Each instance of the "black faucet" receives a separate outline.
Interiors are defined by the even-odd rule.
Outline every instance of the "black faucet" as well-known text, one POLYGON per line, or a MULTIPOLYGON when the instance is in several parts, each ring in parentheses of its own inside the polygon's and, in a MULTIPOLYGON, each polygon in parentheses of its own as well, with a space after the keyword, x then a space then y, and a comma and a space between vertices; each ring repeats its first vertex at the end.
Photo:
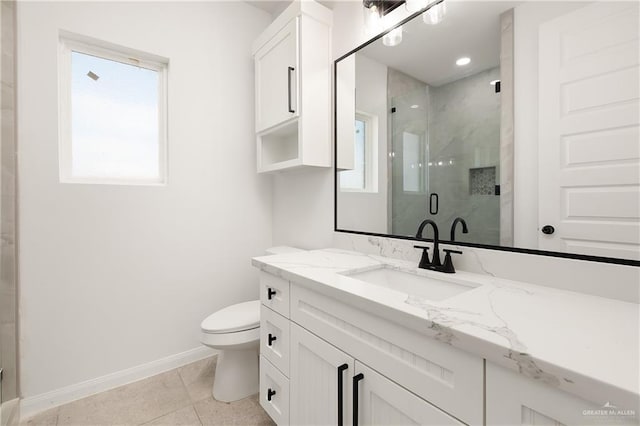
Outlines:
MULTIPOLYGON (((434 236, 433 241, 433 257, 429 265, 433 267, 441 266, 440 256, 439 251, 439 233, 437 225, 433 220, 427 219, 420 224, 416 234, 416 238, 420 239, 424 239, 422 235, 425 225, 431 225, 433 229, 434 236)), ((423 258, 426 252, 426 250, 423 254, 423 258)))
MULTIPOLYGON (((439 232, 436 224, 433 220, 427 219, 420 224, 415 238, 423 240, 423 230, 426 225, 431 225, 434 232, 433 260, 429 261, 428 254, 428 247, 416 246, 413 247, 423 249, 423 253, 419 264, 419 268, 432 270, 447 273, 455 273, 455 269, 451 257, 451 253, 462 254, 462 252, 448 249, 443 250, 446 254, 444 264, 441 264, 439 252, 439 232)), ((463 219, 458 218, 454 222, 454 227, 452 227, 452 231, 459 219, 463 225, 463 233, 466 228, 466 224, 463 219)))
POLYGON ((460 223, 462 226, 462 232, 465 234, 469 233, 468 232, 468 228, 466 223, 464 219, 457 217, 453 222, 451 226, 450 235, 450 241, 455 241, 455 232, 457 224, 460 223))

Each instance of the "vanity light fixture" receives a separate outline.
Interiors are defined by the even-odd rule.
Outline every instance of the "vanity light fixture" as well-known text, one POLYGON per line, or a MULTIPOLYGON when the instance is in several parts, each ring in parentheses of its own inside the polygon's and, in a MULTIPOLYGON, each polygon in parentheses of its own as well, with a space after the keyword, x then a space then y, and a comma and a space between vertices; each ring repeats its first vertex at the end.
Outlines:
POLYGON ((363 0, 364 14, 364 20, 365 26, 369 34, 377 34, 386 28, 383 22, 383 17, 390 12, 402 4, 405 0, 363 0))
POLYGON ((470 64, 471 60, 469 57, 462 57, 456 60, 456 65, 461 66, 465 66, 469 64, 470 64))
POLYGON ((435 25, 439 24, 443 20, 446 13, 446 4, 443 0, 433 5, 423 14, 423 20, 425 24, 431 25, 435 25))
POLYGON ((374 3, 368 7, 365 6, 364 11, 364 21, 366 30, 371 34, 377 33, 381 30, 382 24, 382 19, 377 7, 374 3))
POLYGON ((391 47, 398 45, 402 42, 402 25, 389 32, 383 36, 382 40, 384 45, 391 47))

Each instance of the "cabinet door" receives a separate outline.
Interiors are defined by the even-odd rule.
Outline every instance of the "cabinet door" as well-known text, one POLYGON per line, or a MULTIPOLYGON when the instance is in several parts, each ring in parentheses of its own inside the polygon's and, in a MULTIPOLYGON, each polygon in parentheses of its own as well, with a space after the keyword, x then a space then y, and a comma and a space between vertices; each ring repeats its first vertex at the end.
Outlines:
POLYGON ((631 410, 627 407, 616 407, 617 401, 608 401, 598 404, 583 399, 536 380, 487 362, 486 369, 486 425, 564 426, 579 425, 613 425, 638 424, 638 418, 632 414, 637 408, 631 410))
POLYGON ((354 375, 354 360, 338 349, 295 324, 291 322, 290 407, 290 420, 292 425, 311 425, 350 424, 349 398, 351 394, 351 379, 354 375), (342 415, 343 424, 339 420, 339 414, 340 410, 342 415), (339 403, 340 389, 342 390, 342 397, 339 403))
POLYGON ((364 365, 356 361, 356 378, 352 386, 357 386, 357 393, 354 391, 352 404, 354 413, 357 409, 357 425, 464 425, 462 423, 434 406, 364 365))
POLYGON ((298 31, 298 18, 294 19, 255 54, 256 95, 256 132, 261 131, 279 124, 299 114, 298 107, 298 86, 299 76, 297 47, 298 31))

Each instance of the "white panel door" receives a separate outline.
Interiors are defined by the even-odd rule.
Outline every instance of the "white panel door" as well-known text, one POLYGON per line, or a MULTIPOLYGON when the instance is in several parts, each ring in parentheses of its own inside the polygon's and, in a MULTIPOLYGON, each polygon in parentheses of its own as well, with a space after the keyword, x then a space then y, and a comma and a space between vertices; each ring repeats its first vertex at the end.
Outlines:
POLYGON ((601 2, 578 9, 541 25, 539 36, 539 249, 640 260, 640 141, 639 4, 635 2, 601 2), (556 229, 553 233, 542 233, 546 224, 556 229))
POLYGON ((299 74, 298 63, 298 18, 294 19, 258 51, 255 55, 256 95, 256 132, 272 127, 299 115, 298 100, 298 78, 299 74))
POLYGON ((357 425, 464 425, 444 412, 361 363, 356 362, 356 376, 359 380, 352 385, 358 387, 357 400, 354 398, 352 409, 358 413, 357 425))
POLYGON ((339 416, 338 389, 342 388, 342 418, 345 425, 350 424, 351 412, 349 404, 349 397, 351 393, 351 379, 354 375, 354 360, 343 352, 292 322, 291 326, 290 403, 290 420, 292 425, 331 425, 340 424, 338 420, 339 416))

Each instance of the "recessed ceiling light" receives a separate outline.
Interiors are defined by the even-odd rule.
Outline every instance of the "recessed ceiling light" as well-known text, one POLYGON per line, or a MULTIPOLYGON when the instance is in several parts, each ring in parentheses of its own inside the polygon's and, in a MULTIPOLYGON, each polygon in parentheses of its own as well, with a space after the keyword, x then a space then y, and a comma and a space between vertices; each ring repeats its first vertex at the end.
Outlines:
POLYGON ((415 104, 410 106, 411 109, 415 109, 419 108, 419 105, 415 104))
POLYGON ((456 60, 456 65, 461 66, 463 66, 468 65, 471 61, 472 60, 468 57, 462 57, 456 60))
POLYGON ((497 83, 501 81, 499 80, 494 80, 490 82, 490 85, 495 86, 496 84, 497 83))

